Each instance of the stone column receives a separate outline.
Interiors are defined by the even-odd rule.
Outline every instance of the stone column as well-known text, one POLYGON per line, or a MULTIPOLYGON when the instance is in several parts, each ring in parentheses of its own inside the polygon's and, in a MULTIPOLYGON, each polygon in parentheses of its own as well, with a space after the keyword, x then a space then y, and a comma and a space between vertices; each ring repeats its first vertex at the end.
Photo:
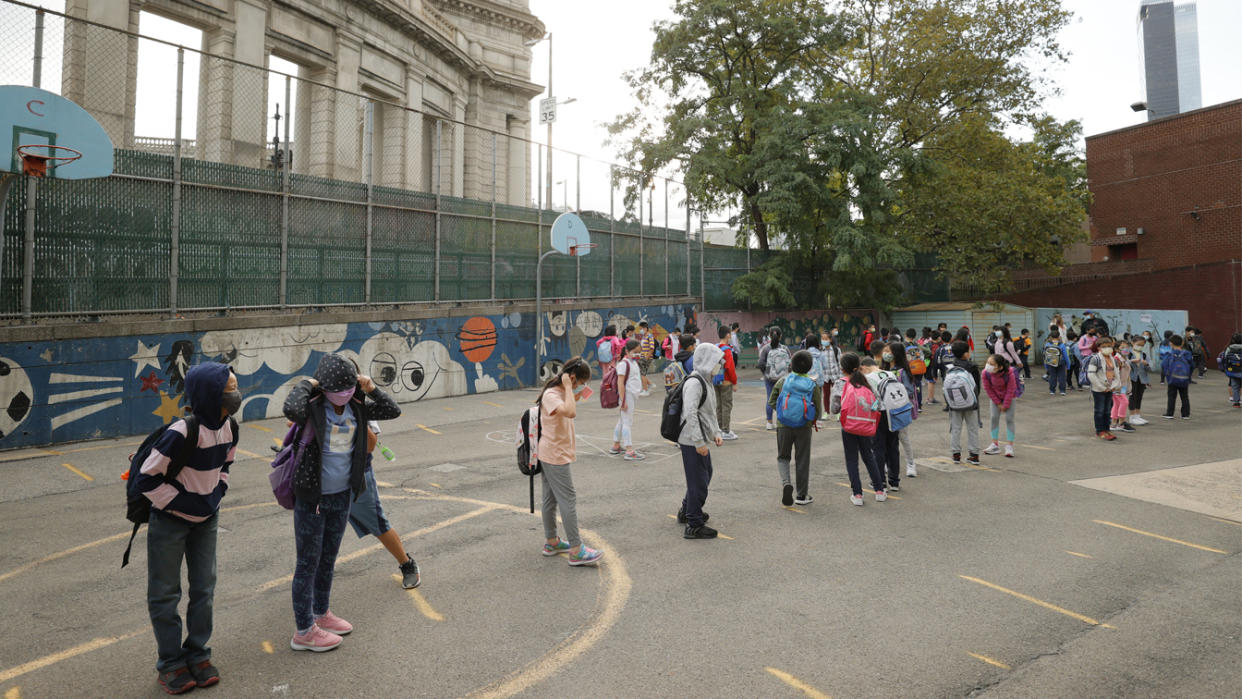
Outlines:
POLYGON ((465 182, 464 176, 465 154, 465 133, 468 129, 462 126, 461 122, 465 122, 467 102, 459 96, 454 96, 454 118, 458 123, 452 124, 452 136, 449 146, 451 150, 452 177, 448 193, 456 197, 463 197, 465 182))
MULTIPOLYGON (((67 21, 63 41, 63 63, 61 93, 88 111, 103 127, 117 148, 132 148, 134 132, 138 40, 132 36, 77 22, 67 21)), ((138 32, 138 8, 128 0, 66 0, 65 13, 71 17, 92 21, 120 30, 138 32)))
POLYGON ((511 137, 508 144, 506 200, 510 205, 527 207, 532 205, 528 186, 530 178, 530 146, 525 139, 529 137, 529 118, 511 117, 509 121, 509 133, 511 137))
MULTIPOLYGON (((362 98, 350 94, 336 93, 333 127, 334 143, 330 177, 361 182, 364 176, 362 138, 366 104, 362 98)), ((357 93, 359 86, 359 72, 361 61, 362 38, 342 31, 337 32, 337 61, 334 85, 339 89, 357 93)))
MULTIPOLYGON (((464 129, 463 147, 464 151, 464 165, 463 176, 465 197, 486 200, 491 200, 490 186, 491 182, 490 172, 492 161, 490 150, 490 137, 485 138, 483 133, 479 130, 482 95, 481 80, 477 77, 470 80, 464 112, 464 120, 467 125, 464 129)), ((478 45, 472 42, 472 49, 478 45)))
POLYGON ((418 111, 403 111, 404 141, 404 184, 406 188, 422 191, 429 191, 432 184, 424 179, 424 161, 428 156, 424 148, 423 84, 413 77, 407 77, 406 106, 418 111))
MULTIPOLYGON (((263 167, 266 158, 265 135, 267 131, 267 83, 265 70, 241 65, 219 58, 204 57, 200 69, 199 101, 197 134, 198 154, 203 159, 251 167, 263 167)), ((258 66, 265 66, 265 45, 266 9, 239 0, 231 22, 203 32, 203 49, 206 53, 258 66)))

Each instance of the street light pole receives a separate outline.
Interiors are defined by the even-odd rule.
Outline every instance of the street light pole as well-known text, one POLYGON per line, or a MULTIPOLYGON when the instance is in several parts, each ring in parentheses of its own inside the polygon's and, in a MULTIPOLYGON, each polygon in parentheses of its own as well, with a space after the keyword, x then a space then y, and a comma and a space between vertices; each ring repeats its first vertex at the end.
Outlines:
MULTIPOLYGON (((549 206, 551 208, 553 183, 553 169, 552 165, 553 157, 553 121, 549 121, 547 125, 547 134, 548 156, 546 179, 546 198, 549 206)), ((552 34, 550 31, 547 36, 549 49, 549 62, 548 93, 549 99, 555 99, 555 94, 553 88, 553 72, 552 65, 553 53, 552 34)))

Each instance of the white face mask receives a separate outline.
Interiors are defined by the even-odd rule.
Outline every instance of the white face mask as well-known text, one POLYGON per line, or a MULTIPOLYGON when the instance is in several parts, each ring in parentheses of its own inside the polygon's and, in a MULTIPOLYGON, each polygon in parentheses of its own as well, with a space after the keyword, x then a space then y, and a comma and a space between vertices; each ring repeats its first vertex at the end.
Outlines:
POLYGON ((985 366, 985 370, 989 373, 997 373, 998 369, 996 365, 992 364, 988 364, 985 366))
POLYGON ((1112 355, 1113 351, 1113 347, 1105 347, 1100 350, 1103 355, 1108 356, 1112 355))
POLYGON ((1002 331, 994 331, 994 336, 997 338, 1001 338, 1003 334, 1002 331))

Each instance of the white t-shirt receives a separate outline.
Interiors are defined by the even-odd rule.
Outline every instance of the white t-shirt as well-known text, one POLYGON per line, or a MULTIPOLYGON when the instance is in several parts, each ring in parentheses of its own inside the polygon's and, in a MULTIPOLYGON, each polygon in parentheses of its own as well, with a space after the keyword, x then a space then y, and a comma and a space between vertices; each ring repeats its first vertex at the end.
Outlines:
POLYGON ((623 386, 627 392, 636 394, 642 392, 642 385, 641 374, 635 361, 631 358, 627 357, 624 361, 619 362, 616 367, 617 377, 619 386, 623 386))

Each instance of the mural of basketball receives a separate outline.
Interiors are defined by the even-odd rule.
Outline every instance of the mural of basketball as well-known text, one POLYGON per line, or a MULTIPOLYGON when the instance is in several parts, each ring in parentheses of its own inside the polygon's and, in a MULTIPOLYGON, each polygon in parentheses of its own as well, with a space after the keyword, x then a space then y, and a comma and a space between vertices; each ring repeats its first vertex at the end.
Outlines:
POLYGON ((485 317, 476 316, 467 320, 461 327, 456 336, 460 343, 461 350, 466 359, 475 363, 485 362, 492 354, 497 342, 497 335, 495 327, 492 321, 485 317))

